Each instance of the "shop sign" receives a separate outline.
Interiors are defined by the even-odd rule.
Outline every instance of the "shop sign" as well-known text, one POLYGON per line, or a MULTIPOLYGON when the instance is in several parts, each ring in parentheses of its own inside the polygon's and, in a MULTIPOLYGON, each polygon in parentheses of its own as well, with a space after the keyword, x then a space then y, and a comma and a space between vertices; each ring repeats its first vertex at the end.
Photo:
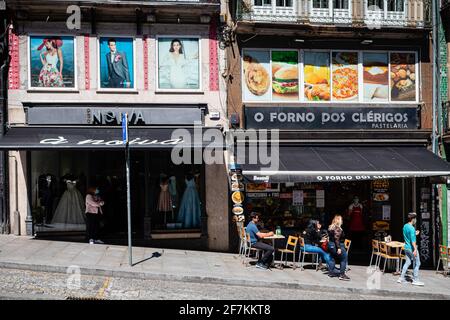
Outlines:
MULTIPOLYGON (((63 136, 62 136, 40 140, 40 144, 47 145, 62 145, 66 144, 82 146, 80 145, 100 145, 109 146, 124 145, 124 140, 114 140, 92 139, 85 139, 77 141, 70 141, 63 136)), ((185 141, 182 139, 174 139, 164 140, 160 141, 155 139, 149 139, 135 138, 129 141, 129 145, 175 145, 183 143, 185 141)))
POLYGON ((336 106, 330 107, 312 106, 306 107, 284 106, 282 107, 246 107, 245 111, 246 123, 246 129, 281 129, 296 130, 315 129, 323 130, 330 129, 377 129, 381 130, 398 129, 418 129, 420 124, 417 106, 397 107, 366 107, 336 106))

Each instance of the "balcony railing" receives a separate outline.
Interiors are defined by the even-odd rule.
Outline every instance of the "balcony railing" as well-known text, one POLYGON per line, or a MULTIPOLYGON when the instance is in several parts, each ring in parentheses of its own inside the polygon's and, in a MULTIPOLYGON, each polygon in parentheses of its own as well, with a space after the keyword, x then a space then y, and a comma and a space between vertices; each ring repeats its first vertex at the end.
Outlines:
POLYGON ((431 20, 431 0, 238 0, 237 15, 238 20, 247 20, 257 22, 326 24, 339 25, 357 25, 366 26, 373 29, 378 29, 384 27, 410 27, 417 28, 430 26, 431 20))

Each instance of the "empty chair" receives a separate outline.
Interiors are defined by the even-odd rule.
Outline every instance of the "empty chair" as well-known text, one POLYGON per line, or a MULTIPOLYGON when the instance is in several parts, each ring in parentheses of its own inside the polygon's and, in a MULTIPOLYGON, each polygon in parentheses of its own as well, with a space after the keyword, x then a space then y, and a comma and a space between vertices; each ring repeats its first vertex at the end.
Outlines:
MULTIPOLYGON (((344 246, 347 252, 347 256, 349 256, 349 252, 351 245, 351 243, 352 241, 348 239, 345 239, 344 244, 344 246)), ((351 270, 350 269, 349 264, 347 264, 346 272, 347 271, 351 270)))
POLYGON ((300 244, 299 258, 298 262, 299 262, 301 270, 303 271, 304 269, 304 263, 305 257, 306 255, 310 255, 312 258, 312 264, 316 266, 315 268, 317 272, 319 265, 319 254, 314 252, 306 252, 305 249, 305 245, 304 238, 300 237, 299 238, 299 246, 300 244))
POLYGON ((387 247, 386 243, 381 242, 379 243, 380 251, 380 261, 381 263, 381 258, 385 259, 384 262, 383 274, 385 272, 386 264, 387 261, 390 260, 396 260, 398 264, 400 259, 399 256, 390 254, 387 248, 387 247))
POLYGON ((374 266, 378 266, 378 261, 380 257, 379 241, 374 239, 372 241, 372 250, 370 262, 369 267, 372 266, 373 257, 375 256, 376 258, 374 266))
POLYGON ((436 272, 438 273, 441 262, 442 262, 444 272, 447 272, 448 268, 448 261, 450 249, 445 246, 441 245, 439 245, 439 257, 436 272))
POLYGON ((294 236, 289 236, 286 244, 286 248, 284 249, 278 249, 279 252, 281 252, 281 262, 280 267, 284 266, 283 265, 283 258, 284 256, 285 265, 287 265, 287 258, 288 254, 292 254, 293 268, 294 269, 296 268, 295 261, 295 256, 297 245, 299 238, 294 236))

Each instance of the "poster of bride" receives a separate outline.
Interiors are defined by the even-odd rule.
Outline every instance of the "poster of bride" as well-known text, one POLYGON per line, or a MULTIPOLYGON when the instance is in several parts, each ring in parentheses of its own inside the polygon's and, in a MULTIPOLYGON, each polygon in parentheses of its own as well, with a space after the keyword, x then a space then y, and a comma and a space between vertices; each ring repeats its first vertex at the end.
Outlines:
POLYGON ((200 87, 199 38, 187 37, 158 37, 158 89, 187 90, 197 90, 201 89, 200 87))
POLYGON ((76 89, 75 60, 75 54, 74 37, 68 36, 55 36, 48 35, 44 36, 29 36, 29 88, 40 88, 63 89, 67 88, 72 89, 76 89))

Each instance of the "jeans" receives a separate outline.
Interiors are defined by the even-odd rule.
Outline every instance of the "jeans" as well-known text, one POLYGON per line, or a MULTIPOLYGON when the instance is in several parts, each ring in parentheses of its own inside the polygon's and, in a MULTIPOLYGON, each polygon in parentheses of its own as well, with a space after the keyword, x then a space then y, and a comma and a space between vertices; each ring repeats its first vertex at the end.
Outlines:
POLYGON ((348 261, 348 256, 343 243, 341 243, 341 253, 339 256, 337 252, 336 244, 332 242, 329 242, 328 247, 330 253, 333 258, 330 262, 330 273, 337 275, 337 274, 344 275, 347 267, 348 261), (340 270, 335 269, 335 263, 334 259, 335 259, 338 258, 340 261, 340 270))
POLYGON ((419 253, 417 250, 417 254, 414 258, 414 253, 410 250, 405 250, 406 260, 406 261, 402 269, 401 275, 401 279, 405 280, 405 276, 408 269, 412 262, 413 266, 413 280, 415 281, 419 281, 418 272, 419 274, 419 269, 421 264, 420 259, 419 253))
POLYGON ((272 246, 262 242, 263 241, 259 241, 251 245, 253 246, 251 247, 263 250, 263 254, 261 258, 261 255, 260 255, 258 263, 262 263, 268 266, 271 264, 273 257, 274 248, 272 246))
MULTIPOLYGON (((333 268, 330 269, 330 265, 331 259, 330 254, 324 251, 322 248, 308 244, 305 244, 304 251, 307 252, 314 253, 318 253, 320 256, 325 262, 326 263, 329 270, 333 270, 333 268)), ((300 249, 303 250, 303 248, 300 249)))

